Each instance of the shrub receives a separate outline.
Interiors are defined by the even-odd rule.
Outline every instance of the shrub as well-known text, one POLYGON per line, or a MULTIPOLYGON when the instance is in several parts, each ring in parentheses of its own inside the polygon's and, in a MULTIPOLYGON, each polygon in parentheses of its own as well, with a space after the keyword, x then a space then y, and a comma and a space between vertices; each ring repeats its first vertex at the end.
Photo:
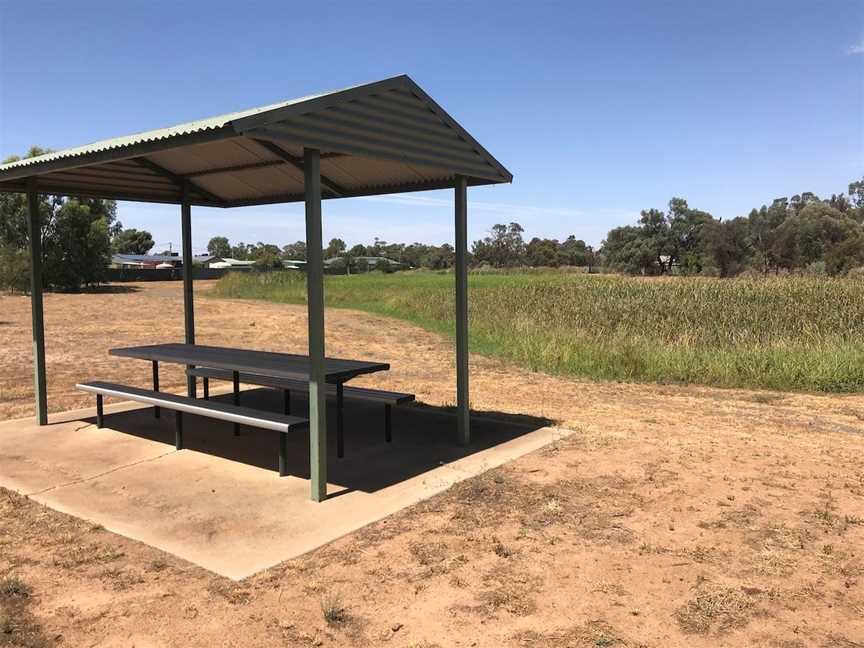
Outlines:
POLYGON ((0 245, 0 290, 7 290, 11 292, 26 292, 29 288, 30 275, 29 264, 29 259, 26 250, 15 249, 12 245, 0 245))
POLYGON ((826 261, 815 261, 807 265, 804 269, 802 274, 806 276, 815 277, 823 277, 827 276, 827 272, 826 261))

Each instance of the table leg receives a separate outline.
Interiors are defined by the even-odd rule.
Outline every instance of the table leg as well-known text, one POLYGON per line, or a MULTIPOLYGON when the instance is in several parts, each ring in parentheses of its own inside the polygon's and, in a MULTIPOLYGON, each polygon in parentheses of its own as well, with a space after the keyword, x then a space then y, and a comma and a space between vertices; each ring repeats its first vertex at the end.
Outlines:
MULTIPOLYGON (((240 394, 239 387, 239 371, 233 371, 233 401, 234 405, 239 405, 240 394)), ((238 437, 239 433, 240 427, 238 423, 234 423, 233 426, 234 435, 238 437)))
POLYGON ((103 399, 103 394, 96 394, 97 422, 97 428, 102 428, 104 424, 103 399))
POLYGON ((186 376, 187 386, 187 396, 190 398, 197 398, 197 377, 193 375, 188 375, 188 370, 194 369, 194 365, 186 365, 187 372, 186 376))
MULTIPOLYGON (((152 371, 153 391, 159 392, 159 372, 158 361, 153 360, 152 363, 152 371)), ((160 418, 161 412, 160 407, 156 406, 154 408, 154 418, 160 418)))
POLYGON ((336 387, 337 404, 337 457, 341 459, 344 455, 344 411, 343 384, 339 382, 336 387))

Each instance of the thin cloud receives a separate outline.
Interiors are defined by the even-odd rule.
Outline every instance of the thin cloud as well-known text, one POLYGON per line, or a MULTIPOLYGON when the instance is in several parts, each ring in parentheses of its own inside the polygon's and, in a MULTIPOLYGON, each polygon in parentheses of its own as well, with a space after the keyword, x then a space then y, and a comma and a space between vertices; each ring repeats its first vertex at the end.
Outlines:
MULTIPOLYGON (((469 200, 469 211, 493 212, 512 217, 524 216, 531 217, 560 217, 579 218, 596 215, 629 217, 636 213, 629 210, 610 208, 605 208, 594 210, 560 207, 541 207, 537 206, 477 201, 469 200)), ((360 198, 362 200, 423 207, 452 208, 452 200, 418 196, 400 195, 374 196, 360 198)))
MULTIPOLYGON (((351 200, 353 207, 343 201, 328 201, 324 221, 324 238, 338 237, 349 242, 371 242, 373 235, 388 241, 436 243, 452 240, 452 198, 406 194, 364 197, 351 200)), ((542 206, 469 200, 469 239, 474 240, 484 237, 494 222, 520 222, 531 236, 558 238, 572 234, 592 244, 600 242, 610 227, 635 221, 639 211, 610 207, 598 208, 542 206)), ((193 211, 193 248, 199 253, 211 236, 226 236, 233 242, 269 241, 280 244, 306 238, 303 203, 255 206, 227 210, 197 206, 193 211)), ((159 252, 170 241, 179 250, 180 236, 179 210, 176 206, 138 203, 122 203, 118 216, 125 226, 148 229, 159 242, 159 252)))
POLYGON ((864 39, 862 41, 849 47, 847 51, 848 55, 864 54, 864 39))

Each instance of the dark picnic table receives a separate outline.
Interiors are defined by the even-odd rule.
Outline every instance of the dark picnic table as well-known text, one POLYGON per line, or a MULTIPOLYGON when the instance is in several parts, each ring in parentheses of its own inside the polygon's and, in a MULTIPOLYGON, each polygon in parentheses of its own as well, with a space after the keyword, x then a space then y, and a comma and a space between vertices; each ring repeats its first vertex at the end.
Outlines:
MULTIPOLYGON (((292 354, 179 343, 160 344, 109 349, 111 355, 150 361, 152 365, 154 391, 159 391, 159 362, 166 362, 188 366, 216 368, 231 371, 233 375, 235 404, 239 403, 239 377, 241 373, 303 381, 309 381, 311 364, 308 356, 292 354)), ((389 370, 391 365, 385 363, 347 359, 325 358, 325 382, 336 385, 337 407, 337 430, 341 439, 343 426, 343 407, 342 388, 344 383, 360 375, 389 370)), ((159 410, 155 407, 155 415, 159 417, 159 410)))

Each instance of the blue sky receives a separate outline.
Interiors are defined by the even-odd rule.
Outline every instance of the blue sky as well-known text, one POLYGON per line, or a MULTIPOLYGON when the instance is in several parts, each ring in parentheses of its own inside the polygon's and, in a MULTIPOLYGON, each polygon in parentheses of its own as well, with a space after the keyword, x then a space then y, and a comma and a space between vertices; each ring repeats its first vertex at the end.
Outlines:
MULTIPOLYGON (((407 72, 515 174, 514 184, 470 189, 469 199, 470 236, 478 239, 496 222, 520 221, 527 234, 562 238, 571 233, 596 245, 612 226, 633 222, 642 208, 664 206, 672 195, 723 218, 746 214, 752 206, 807 190, 830 195, 864 174, 864 1, 586 2, 211 2, 0 0, 0 157, 23 152, 31 145, 62 148, 407 72)), ((365 243, 377 236, 389 241, 442 242, 452 240, 452 195, 447 191, 324 202, 324 236, 365 243)), ((285 243, 304 238, 301 204, 237 210, 194 209, 194 248, 201 250, 212 235, 223 234, 235 241, 285 243)), ((120 202, 119 215, 125 226, 150 229, 159 245, 180 242, 178 207, 120 202)))

